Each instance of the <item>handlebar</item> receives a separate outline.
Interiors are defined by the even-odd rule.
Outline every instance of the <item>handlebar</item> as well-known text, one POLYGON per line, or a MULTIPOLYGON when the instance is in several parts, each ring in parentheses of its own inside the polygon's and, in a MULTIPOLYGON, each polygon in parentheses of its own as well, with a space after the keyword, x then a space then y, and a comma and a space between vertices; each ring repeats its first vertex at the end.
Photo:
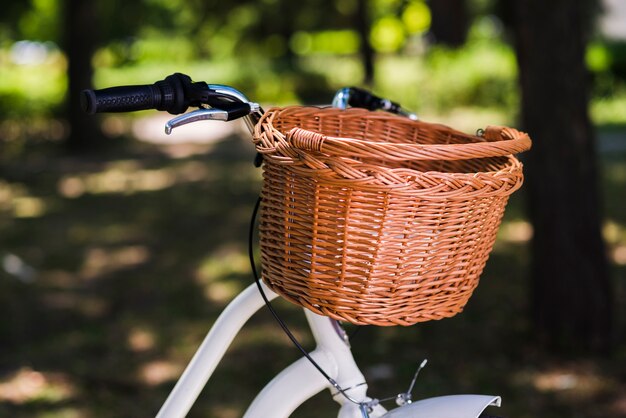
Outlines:
POLYGON ((206 120, 211 119, 229 121, 246 116, 246 122, 252 126, 261 115, 262 111, 258 104, 248 101, 244 94, 231 87, 217 84, 212 85, 205 82, 193 82, 189 76, 179 73, 175 73, 153 84, 143 85, 118 86, 97 90, 84 90, 81 94, 81 106, 84 112, 91 114, 109 112, 127 112, 152 109, 163 111, 176 115, 184 113, 189 107, 202 108, 174 119, 168 123, 165 131, 169 134, 174 127, 200 120, 206 120), (205 109, 206 105, 215 109, 205 109))
MULTIPOLYGON (((81 108, 88 114, 108 112, 126 112, 153 109, 168 112, 174 115, 185 113, 189 107, 196 107, 200 109, 173 119, 166 127, 167 134, 175 127, 200 120, 219 120, 228 121, 243 117, 251 131, 264 112, 257 103, 251 102, 240 92, 232 87, 202 82, 193 82, 187 74, 175 73, 153 84, 110 87, 98 90, 84 90, 81 94, 81 108)), ((403 109, 400 105, 387 99, 380 98, 366 90, 354 87, 339 89, 333 100, 333 106, 344 109, 349 106, 365 108, 371 110, 382 110, 416 119, 416 115, 403 109)))

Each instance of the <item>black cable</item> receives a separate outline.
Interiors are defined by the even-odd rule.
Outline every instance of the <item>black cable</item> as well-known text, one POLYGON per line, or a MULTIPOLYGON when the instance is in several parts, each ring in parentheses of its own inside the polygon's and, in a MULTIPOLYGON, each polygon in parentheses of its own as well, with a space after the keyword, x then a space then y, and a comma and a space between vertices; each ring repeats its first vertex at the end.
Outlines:
POLYGON ((255 282, 265 303, 272 315, 292 342, 298 349, 311 363, 330 383, 338 391, 351 402, 361 405, 362 404, 356 401, 346 394, 344 389, 342 389, 336 381, 330 377, 314 359, 310 355, 291 332, 275 310, 266 295, 261 285, 261 281, 256 268, 256 264, 254 258, 253 244, 256 219, 262 198, 259 197, 254 207, 251 218, 249 233, 248 252, 252 271, 255 282))

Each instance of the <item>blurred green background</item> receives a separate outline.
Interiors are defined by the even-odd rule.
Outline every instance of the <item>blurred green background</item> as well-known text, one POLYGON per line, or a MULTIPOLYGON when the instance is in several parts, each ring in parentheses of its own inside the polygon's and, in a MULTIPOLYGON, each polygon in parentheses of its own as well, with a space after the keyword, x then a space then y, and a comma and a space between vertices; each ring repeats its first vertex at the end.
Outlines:
MULTIPOLYGON (((493 0, 451 1, 463 7, 448 9, 420 0, 275 0, 224 2, 195 0, 90 1, 34 0, 4 2, 0 27, 0 417, 153 417, 214 320, 234 295, 251 282, 245 244, 250 213, 260 188, 261 175, 252 164, 254 149, 242 125, 209 123, 179 130, 169 139, 162 134, 163 117, 151 112, 90 118, 98 127, 77 146, 69 139, 79 131, 72 118, 84 118, 68 99, 70 49, 76 47, 94 73, 86 75, 97 89, 114 85, 151 83, 179 71, 197 80, 234 86, 265 106, 328 103, 336 89, 348 85, 362 85, 417 112, 424 120, 445 123, 469 133, 490 123, 519 126, 521 97, 516 52, 506 3, 493 0), (75 34, 75 18, 85 39, 75 34)), ((416 398, 454 393, 496 393, 505 397, 501 415, 511 417, 626 417, 626 345, 624 338, 626 280, 626 39, 607 30, 610 13, 597 8, 583 60, 590 80, 589 112, 596 136, 601 189, 602 226, 613 289, 615 330, 611 352, 550 350, 534 338, 529 299, 529 244, 534 232, 526 214, 526 196, 523 190, 511 199, 496 245, 479 286, 464 313, 454 318, 403 328, 350 327, 355 354, 369 380, 373 397, 385 397, 405 390, 419 361, 430 358, 416 385, 416 398)), ((266 312, 259 313, 238 337, 189 416, 232 418, 240 416, 253 397, 273 375, 299 356, 266 312)), ((299 408, 294 417, 335 416, 335 406, 326 392, 299 408)), ((295 332, 310 349, 312 342, 299 309, 279 301, 278 306, 295 332)))

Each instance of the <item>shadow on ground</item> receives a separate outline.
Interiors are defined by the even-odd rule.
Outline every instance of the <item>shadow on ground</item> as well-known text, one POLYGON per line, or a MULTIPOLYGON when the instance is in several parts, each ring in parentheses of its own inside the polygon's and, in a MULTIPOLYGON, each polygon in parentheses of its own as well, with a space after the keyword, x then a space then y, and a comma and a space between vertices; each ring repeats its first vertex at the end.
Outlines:
MULTIPOLYGON (((238 136, 209 145, 182 145, 177 148, 140 144, 115 148, 97 157, 66 157, 44 148, 29 151, 10 161, 3 159, 0 168, 0 259, 0 417, 153 417, 213 321, 231 298, 251 281, 245 247, 250 214, 260 187, 260 173, 252 164, 254 153, 252 144, 238 136)), ((514 198, 499 241, 479 287, 463 314, 454 318, 405 328, 349 327, 356 355, 371 383, 371 394, 381 398, 405 390, 418 363, 427 356, 429 363, 416 384, 416 398, 455 393, 494 393, 505 397, 502 415, 516 418, 547 417, 626 417, 626 346, 622 340, 613 358, 553 359, 533 344, 527 321, 526 278, 528 227, 521 216, 521 195, 514 198)), ((236 418, 269 378, 299 356, 265 311, 260 313, 245 328, 188 416, 236 418)), ((606 161, 607 186, 612 192, 606 204, 617 229, 617 244, 623 245, 626 174, 623 153, 606 161)), ((295 417, 336 416, 335 407, 326 392, 300 407, 295 417)), ((281 311, 306 344, 311 344, 301 314, 287 303, 278 303, 281 311)), ((619 297, 624 298, 625 266, 615 266, 619 297)))

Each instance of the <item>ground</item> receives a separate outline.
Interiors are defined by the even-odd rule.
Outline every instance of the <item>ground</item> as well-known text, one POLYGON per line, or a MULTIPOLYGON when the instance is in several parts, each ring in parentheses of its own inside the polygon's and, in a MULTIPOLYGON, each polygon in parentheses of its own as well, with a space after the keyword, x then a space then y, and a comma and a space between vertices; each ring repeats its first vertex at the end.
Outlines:
MULTIPOLYGON (((260 171, 253 166, 254 150, 240 129, 222 130, 210 141, 198 141, 191 130, 167 143, 145 127, 161 131, 161 121, 126 122, 110 118, 107 127, 112 132, 154 139, 151 143, 114 138, 111 148, 96 156, 65 156, 53 142, 42 142, 0 159, 0 417, 150 417, 156 412, 217 315, 234 295, 251 282, 246 252, 249 217, 260 187, 260 171)), ((415 369, 424 357, 430 360, 416 384, 415 398, 458 393, 500 394, 504 400, 500 415, 517 418, 556 417, 626 417, 626 343, 624 339, 624 305, 617 303, 620 327, 615 353, 607 357, 563 358, 548 354, 534 343, 527 319, 527 244, 533 231, 523 216, 523 190, 512 198, 493 253, 477 290, 463 313, 453 318, 420 324, 407 328, 348 327, 356 356, 370 382, 372 396, 387 397, 407 389, 415 369)), ((246 405, 270 377, 299 356, 267 312, 261 312, 248 324, 232 346, 189 416, 230 418, 240 416, 246 405)), ((618 302, 626 298, 626 140, 622 131, 612 131, 600 137, 606 217, 604 230, 610 250, 618 302)), ((325 392, 298 409, 296 417, 333 416, 334 404, 325 392)), ((310 349, 310 342, 300 310, 283 301, 277 305, 290 326, 310 349)))

